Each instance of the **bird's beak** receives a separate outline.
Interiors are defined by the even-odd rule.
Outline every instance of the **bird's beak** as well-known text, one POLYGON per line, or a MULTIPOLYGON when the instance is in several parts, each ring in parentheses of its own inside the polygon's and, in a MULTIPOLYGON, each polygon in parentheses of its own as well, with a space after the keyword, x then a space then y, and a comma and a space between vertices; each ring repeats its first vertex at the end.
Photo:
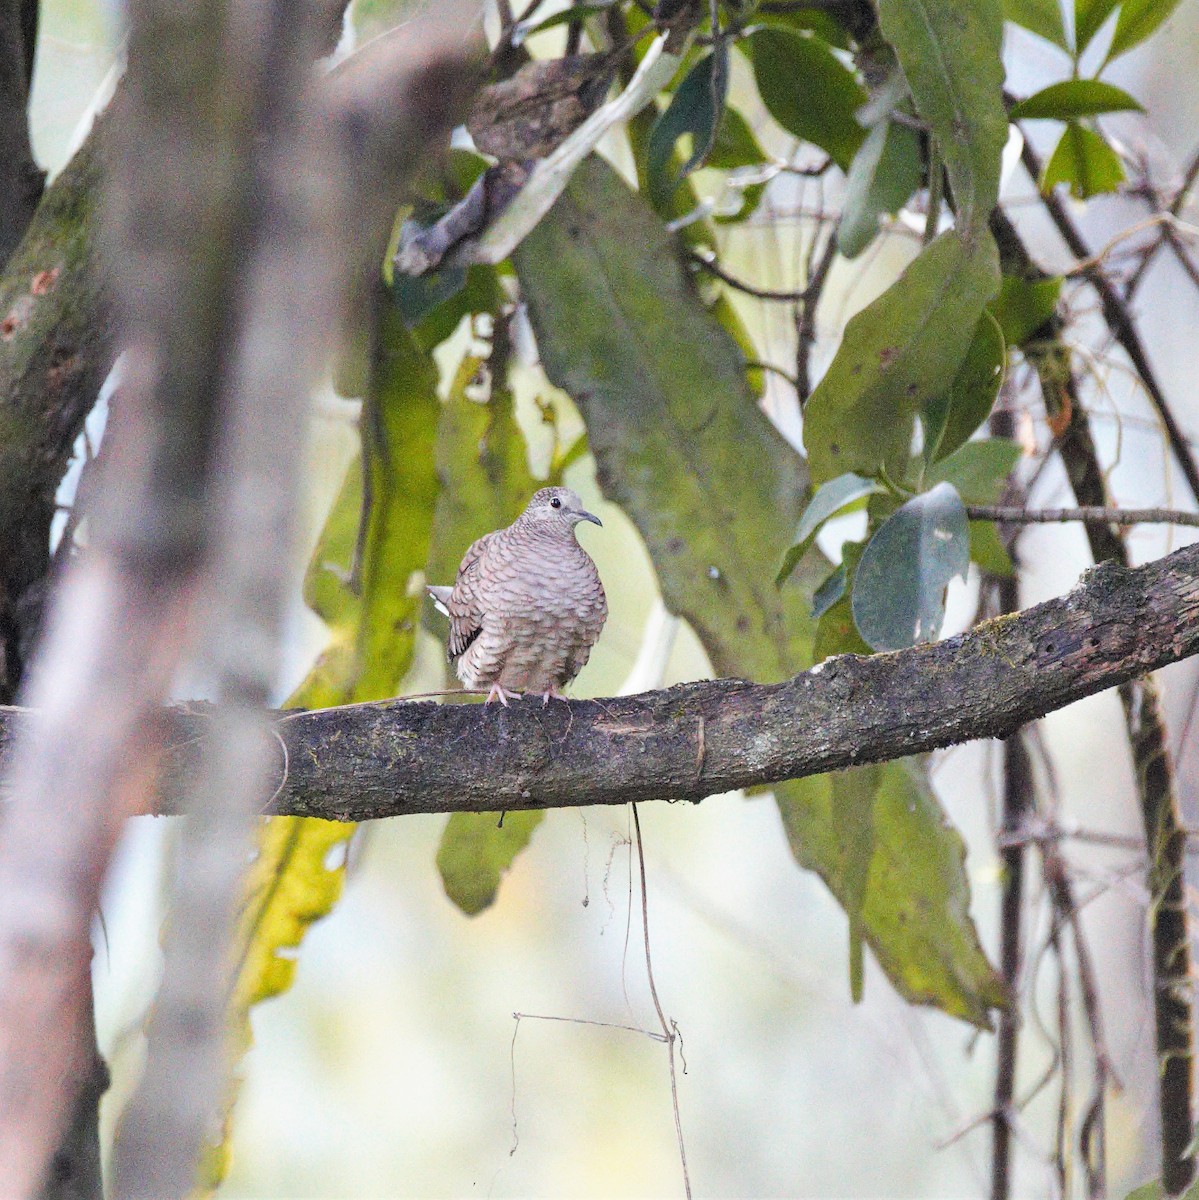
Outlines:
POLYGON ((595 515, 585 510, 579 510, 578 514, 580 521, 587 521, 593 523, 602 528, 602 521, 595 515))

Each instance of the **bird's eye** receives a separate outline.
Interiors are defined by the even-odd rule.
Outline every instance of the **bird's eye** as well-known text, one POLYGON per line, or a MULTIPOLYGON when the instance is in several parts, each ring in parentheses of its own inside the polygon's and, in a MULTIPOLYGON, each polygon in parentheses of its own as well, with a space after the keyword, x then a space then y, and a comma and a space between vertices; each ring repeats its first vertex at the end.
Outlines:
POLYGON ((557 509, 561 507, 561 500, 558 498, 552 498, 550 502, 551 507, 557 509))

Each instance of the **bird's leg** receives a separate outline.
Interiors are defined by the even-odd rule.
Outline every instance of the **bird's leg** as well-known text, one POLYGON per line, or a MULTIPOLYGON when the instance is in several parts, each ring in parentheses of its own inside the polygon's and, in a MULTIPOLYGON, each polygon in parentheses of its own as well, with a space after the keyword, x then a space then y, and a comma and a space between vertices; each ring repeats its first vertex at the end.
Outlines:
POLYGON ((508 698, 517 698, 518 693, 507 691, 500 683, 496 682, 491 685, 489 692, 485 701, 485 706, 490 704, 493 700, 498 699, 504 707, 509 707, 508 698))
POLYGON ((555 684, 550 684, 546 691, 542 693, 542 707, 545 708, 551 698, 558 699, 565 701, 567 698, 555 684))

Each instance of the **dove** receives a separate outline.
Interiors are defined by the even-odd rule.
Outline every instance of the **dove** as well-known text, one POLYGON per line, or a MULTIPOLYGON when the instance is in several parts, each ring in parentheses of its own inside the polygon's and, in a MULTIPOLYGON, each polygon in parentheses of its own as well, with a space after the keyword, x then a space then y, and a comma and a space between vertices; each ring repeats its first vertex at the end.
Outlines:
POLYGON ((475 689, 489 688, 486 704, 498 699, 504 706, 521 694, 542 696, 543 707, 574 679, 586 663, 606 621, 608 609, 604 589, 594 562, 578 542, 575 527, 583 521, 602 526, 600 519, 585 510, 576 492, 564 487, 547 487, 536 492, 514 524, 479 538, 464 554, 454 587, 431 585, 426 588, 436 605, 450 617, 447 653, 465 687, 475 689))

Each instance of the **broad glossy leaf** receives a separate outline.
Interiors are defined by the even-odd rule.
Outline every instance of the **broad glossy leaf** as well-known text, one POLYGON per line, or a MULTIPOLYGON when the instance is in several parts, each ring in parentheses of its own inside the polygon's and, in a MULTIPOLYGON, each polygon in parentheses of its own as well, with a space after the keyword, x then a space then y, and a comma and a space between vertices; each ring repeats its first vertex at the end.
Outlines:
POLYGON ((1081 55, 1121 0, 1075 0, 1075 44, 1077 53, 1081 55))
POLYGON ((449 818, 438 850, 436 862, 447 895, 452 902, 468 916, 476 916, 494 903, 502 877, 510 868, 515 858, 526 846, 545 815, 543 810, 504 813, 501 824, 495 813, 455 813, 449 818))
POLYGON ((659 115, 649 136, 647 156, 647 170, 650 198, 660 210, 666 209, 673 193, 682 179, 707 160, 714 145, 723 113, 728 79, 727 46, 710 54, 699 60, 678 86, 666 110, 659 115), (693 147, 689 158, 678 168, 674 169, 675 145, 686 134, 692 135, 693 147))
POLYGON ((1181 0, 1123 0, 1107 57, 1109 61, 1140 44, 1153 34, 1173 13, 1181 0))
POLYGON ((834 360, 805 408, 804 438, 814 482, 824 482, 847 471, 875 477, 883 467, 899 477, 906 465, 915 415, 926 400, 951 385, 970 347, 961 330, 974 328, 1000 277, 994 243, 986 232, 969 242, 953 229, 939 236, 883 295, 850 320, 834 360))
POLYGON ((837 228, 838 249, 845 258, 853 258, 868 246, 877 232, 879 219, 884 213, 895 214, 906 202, 921 183, 921 166, 919 140, 915 130, 884 120, 874 127, 854 157, 848 173, 842 216, 837 228))
POLYGON ((810 650, 811 627, 802 588, 774 589, 774 571, 799 521, 808 485, 803 463, 764 416, 748 390, 741 351, 700 301, 675 244, 642 198, 629 190, 608 165, 594 157, 583 165, 564 198, 516 253, 515 260, 547 375, 574 398, 584 416, 601 486, 634 520, 651 550, 670 608, 690 621, 721 673, 750 673, 755 679, 785 678, 810 650))
POLYGON ((932 466, 927 473, 926 483, 929 487, 944 482, 950 482, 967 504, 995 504, 1008 477, 1021 455, 1021 449, 1017 443, 1003 438, 987 438, 965 444, 953 454, 932 466))
POLYGON ((854 621, 864 640, 875 650, 896 650, 936 639, 943 621, 945 590, 953 577, 965 577, 968 569, 970 550, 968 521, 962 499, 951 484, 941 483, 908 501, 883 523, 866 546, 852 583, 852 605, 854 621))
POLYGON ((1058 184, 1065 183, 1076 198, 1085 199, 1098 194, 1115 191, 1126 177, 1123 166, 1117 154, 1100 134, 1072 120, 1067 123, 1058 144, 1045 167, 1041 185, 1042 191, 1049 192, 1058 184))
POLYGON ((881 484, 851 473, 847 473, 821 485, 816 491, 804 511, 794 535, 794 543, 787 551, 776 579, 777 584, 785 582, 809 548, 821 526, 829 519, 854 501, 881 489, 881 484))
MULTIPOLYGON (((546 371, 577 403, 586 420, 601 486, 632 518, 647 543, 668 607, 690 620, 719 674, 778 680, 812 662, 812 624, 806 600, 818 577, 779 591, 770 584, 773 570, 799 519, 806 487, 804 462, 775 432, 747 392, 739 349, 699 302, 674 244, 642 197, 630 191, 607 164, 595 159, 585 163, 558 204, 516 252, 515 261, 546 371)), ((863 907, 862 932, 902 993, 983 1023, 995 985, 963 906, 947 907, 941 890, 908 897, 908 923, 885 917, 888 901, 874 891, 886 883, 871 874, 863 907), (953 970, 929 976, 926 947, 940 938, 953 970), (889 944, 880 950, 876 940, 885 925, 889 944)), ((844 894, 834 814, 810 812, 802 785, 785 784, 775 789, 779 808, 794 821, 806 865, 820 872, 840 898, 844 894)), ((905 844, 875 850, 889 860, 911 856, 940 861, 958 845, 935 808, 919 812, 905 844)), ((967 889, 958 862, 958 886, 967 889)))
POLYGON ((1006 348, 1000 327, 992 315, 984 309, 966 355, 948 390, 932 404, 925 407, 926 431, 925 459, 930 462, 947 457, 968 441, 990 414, 1003 381, 1006 358, 1006 348))
POLYGON ((1060 0, 1004 0, 1004 14, 1007 19, 1035 33, 1068 52, 1069 48, 1062 15, 1060 0))
POLYGON ((1032 281, 1012 276, 1003 276, 998 294, 987 308, 998 322, 1006 344, 1010 346, 1023 346, 1053 315, 1061 292, 1062 278, 1058 276, 1032 281))
POLYGON ((896 51, 920 116, 927 121, 941 148, 960 221, 967 236, 980 235, 998 196, 1001 154, 1007 138, 1008 122, 1002 95, 1004 72, 1001 57, 1003 10, 1001 0, 877 0, 881 32, 896 51))
POLYGON ((1143 107, 1136 99, 1123 89, 1096 79, 1071 79, 1048 86, 1015 105, 1009 113, 1010 120, 1031 119, 1068 119, 1121 111, 1144 111, 1143 107))
MULTIPOLYGON (((951 1014, 989 1029, 988 1009, 1007 1002, 1002 982, 988 963, 976 939, 969 916, 970 894, 964 868, 966 846, 913 766, 900 761, 878 770, 878 784, 870 814, 873 838, 861 913, 862 925, 873 933, 869 941, 882 969, 893 979, 901 973, 905 981, 904 994, 914 1001, 937 1004, 951 1014), (904 946, 903 960, 890 957, 891 947, 904 946)), ((780 809, 792 852, 802 864, 816 870, 818 861, 840 889, 839 871, 844 869, 845 838, 837 834, 843 818, 831 774, 798 781, 780 809)))
POLYGON ((770 27, 757 30, 749 40, 755 78, 760 96, 772 117, 790 133, 825 150, 841 168, 846 170, 866 134, 853 115, 868 97, 861 85, 821 39, 770 27))

